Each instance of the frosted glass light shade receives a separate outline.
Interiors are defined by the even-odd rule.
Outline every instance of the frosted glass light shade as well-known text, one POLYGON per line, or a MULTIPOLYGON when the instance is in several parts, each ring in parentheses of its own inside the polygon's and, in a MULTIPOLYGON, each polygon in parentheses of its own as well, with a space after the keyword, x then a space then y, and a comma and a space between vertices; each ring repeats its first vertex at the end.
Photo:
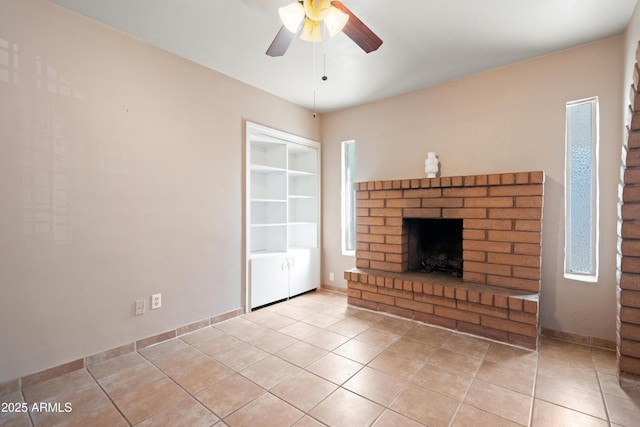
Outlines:
POLYGON ((325 25, 328 31, 330 36, 332 37, 341 32, 344 27, 348 21, 349 17, 350 16, 333 6, 331 6, 327 15, 324 20, 325 25))
POLYGON ((304 0, 303 5, 304 5, 303 9, 307 17, 317 22, 318 22, 324 19, 329 11, 330 7, 330 0, 304 0))
POLYGON ((301 3, 295 2, 286 6, 279 8, 279 15, 281 20, 283 24, 290 32, 295 33, 297 32, 300 25, 305 16, 304 8, 301 3))
POLYGON ((307 18, 303 26, 302 30, 300 34, 300 39, 310 42, 318 42, 322 41, 322 37, 321 33, 320 22, 307 18))

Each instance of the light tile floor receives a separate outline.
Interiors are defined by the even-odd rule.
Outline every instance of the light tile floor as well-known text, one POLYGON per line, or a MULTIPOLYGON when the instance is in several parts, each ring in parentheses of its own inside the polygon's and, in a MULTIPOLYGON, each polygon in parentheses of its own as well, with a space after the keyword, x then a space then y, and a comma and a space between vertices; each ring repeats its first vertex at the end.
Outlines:
POLYGON ((0 413, 0 426, 58 425, 85 426, 320 426, 500 426, 640 426, 640 396, 621 390, 615 376, 615 353, 544 338, 539 352, 533 352, 389 316, 349 307, 343 295, 321 291, 310 293, 198 331, 28 387, 19 392, 0 397, 0 402, 48 402, 71 403, 72 412, 0 413))

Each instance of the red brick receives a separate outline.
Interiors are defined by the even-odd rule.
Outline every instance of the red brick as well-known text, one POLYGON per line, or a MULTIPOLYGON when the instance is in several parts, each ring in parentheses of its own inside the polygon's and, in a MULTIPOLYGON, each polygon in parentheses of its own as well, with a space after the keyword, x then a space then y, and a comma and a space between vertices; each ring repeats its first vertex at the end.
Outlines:
POLYGON ((356 194, 356 199, 360 200, 363 199, 369 199, 370 197, 370 193, 367 191, 357 191, 356 194))
POLYGON ((392 283, 390 287, 380 288, 378 289, 378 293, 381 294, 391 296, 397 299, 399 298, 404 299, 410 300, 414 297, 412 292, 408 292, 401 289, 394 289, 392 283))
POLYGON ((393 285, 394 279, 390 277, 385 277, 384 280, 384 287, 387 288, 393 288, 393 285))
POLYGON ((385 239, 385 235, 375 234, 363 234, 357 233, 356 236, 356 241, 358 242, 371 243, 384 243, 385 239))
POLYGON ((475 186, 475 176, 464 176, 464 186, 475 186))
POLYGON ((523 309, 523 300, 519 298, 512 297, 508 297, 508 305, 510 310, 522 311, 523 309))
MULTIPOLYGON (((640 325, 636 325, 625 323, 621 323, 619 327, 619 334, 622 339, 628 340, 632 340, 640 342, 640 325)), ((640 358, 640 352, 635 356, 640 358)))
POLYGON ((534 184, 530 185, 520 185, 498 186, 493 186, 489 188, 489 196, 537 196, 541 198, 543 191, 543 186, 540 184, 534 184))
POLYGON ((383 189, 383 185, 382 181, 375 181, 374 184, 374 189, 377 190, 381 190, 383 189))
POLYGON ((528 184, 529 182, 529 173, 527 172, 520 172, 515 174, 515 180, 516 184, 528 184))
POLYGON ((496 329, 505 331, 521 335, 532 337, 537 337, 537 330, 536 326, 521 323, 503 319, 499 319, 487 316, 481 316, 481 325, 496 329))
POLYGON ((433 289, 433 294, 440 297, 444 296, 444 286, 440 284, 434 284, 433 289))
POLYGON ((424 323, 431 324, 439 326, 450 329, 456 329, 456 320, 442 317, 431 314, 422 313, 418 312, 414 312, 414 320, 416 320, 424 323))
POLYGON ((444 295, 442 295, 446 298, 455 299, 455 288, 451 286, 448 286, 444 287, 444 295))
POLYGON ((629 307, 640 308, 640 291, 621 290, 619 294, 619 303, 623 306, 629 307))
POLYGON ((516 254, 528 255, 532 255, 541 256, 541 244, 535 244, 517 243, 513 245, 513 253, 516 254))
POLYGON ((385 277, 381 276, 377 276, 376 279, 376 285, 380 287, 384 287, 385 285, 385 277))
POLYGON ((423 283, 414 281, 413 284, 412 291, 418 293, 422 293, 423 291, 423 283))
POLYGON ((355 266, 358 268, 362 268, 366 269, 370 268, 370 262, 366 260, 364 260, 356 259, 355 266))
POLYGON ((444 187, 449 187, 453 184, 452 183, 451 177, 441 177, 441 186, 444 187))
POLYGON ((461 187, 463 184, 463 177, 461 176, 453 176, 455 177, 451 177, 451 186, 457 187, 461 187))
POLYGON ((385 235, 385 243, 388 244, 408 244, 408 235, 404 235, 394 236, 387 235, 386 237, 385 235))
POLYGON ((501 180, 501 184, 506 185, 510 185, 515 184, 515 174, 513 173, 504 173, 500 175, 501 180))
POLYGON ((512 220, 498 220, 476 219, 464 219, 463 223, 463 227, 466 229, 498 230, 512 230, 512 220))
POLYGON ((369 233, 370 229, 368 225, 356 225, 356 233, 363 233, 365 234, 369 233))
POLYGON ((383 304, 378 304, 378 311, 384 312, 405 318, 409 319, 413 319, 413 311, 394 306, 391 306, 383 304))
POLYGON ((441 218, 442 214, 441 209, 437 208, 405 208, 403 215, 406 218, 441 218))
POLYGON ((493 241, 499 242, 522 243, 535 243, 539 244, 541 239, 541 234, 536 232, 518 231, 502 231, 488 230, 488 240, 493 241))
POLYGON ((420 188, 421 186, 421 181, 418 179, 412 179, 411 182, 411 188, 420 188))
POLYGON ((385 226, 397 226, 402 227, 404 223, 402 217, 385 217, 385 226))
POLYGON ((361 225, 377 226, 381 226, 384 225, 384 218, 380 217, 357 217, 356 220, 356 224, 361 225))
POLYGON ((394 298, 390 296, 376 293, 367 292, 363 291, 362 294, 362 299, 365 300, 391 305, 395 304, 394 303, 394 298))
POLYGON ((371 208, 370 211, 370 216, 375 217, 402 217, 402 209, 398 208, 371 208))
POLYGON ((620 270, 624 273, 640 273, 640 258, 626 256, 621 259, 620 270))
POLYGON ((433 295, 421 294, 414 294, 414 298, 416 301, 423 302, 437 306, 442 306, 451 308, 455 308, 457 303, 453 300, 433 295))
POLYGON ((523 196, 515 198, 515 206, 519 208, 542 208, 542 197, 536 196, 523 196))
POLYGON ((628 238, 633 239, 640 239, 640 224, 631 223, 627 222, 622 223, 621 237, 622 237, 626 239, 628 238))
POLYGON ((403 289, 406 291, 412 291, 413 287, 413 285, 412 281, 408 280, 403 280, 403 289))
POLYGON ((403 290, 403 280, 398 278, 397 278, 395 279, 394 280, 394 288, 396 289, 403 290))
POLYGON ((535 350, 537 349, 538 337, 530 337, 517 334, 509 333, 508 341, 510 344, 530 349, 535 350))
POLYGON ((470 251, 466 250, 468 251, 463 251, 463 260, 468 261, 486 262, 486 252, 476 251, 470 251))
POLYGON ((489 209, 489 213, 488 218, 493 219, 535 219, 540 220, 542 215, 541 209, 535 208, 493 208, 489 209))
POLYGON ((476 185, 480 186, 484 186, 488 185, 488 176, 486 175, 477 175, 476 178, 476 185))
POLYGON ((348 297, 347 302, 351 305, 364 308, 371 310, 377 311, 378 307, 377 303, 370 301, 365 300, 352 297, 348 297))
POLYGON ((399 199, 403 197, 403 192, 400 190, 381 190, 379 191, 374 191, 370 192, 370 198, 373 199, 399 199))
POLYGON ((443 189, 443 197, 485 197, 488 195, 488 191, 487 187, 465 187, 459 188, 447 188, 443 189))
POLYGON ((511 272, 511 267, 507 265, 494 264, 465 261, 464 264, 464 272, 474 272, 488 274, 495 274, 505 276, 510 276, 511 272))
POLYGON ((349 297, 360 298, 361 298, 361 291, 351 287, 347 289, 347 294, 349 297))
POLYGON ((464 240, 463 243, 463 251, 469 250, 482 251, 501 253, 511 253, 512 249, 511 243, 507 242, 484 241, 464 240))
POLYGON ((495 207, 510 208, 514 206, 514 201, 513 197, 484 197, 480 198, 464 198, 464 207, 495 207))
POLYGON ((496 307, 503 308, 508 308, 508 297, 504 295, 495 295, 494 300, 494 304, 496 307))
POLYGON ((386 200, 386 207, 391 208, 417 208, 421 207, 421 199, 418 198, 414 199, 390 199, 386 200))
POLYGON ((387 253, 386 252, 384 261, 391 263, 399 263, 408 262, 408 254, 393 254, 387 253))
POLYGON ((390 253, 401 254, 408 251, 407 245, 395 245, 376 243, 371 243, 371 251, 390 253))
POLYGON ((356 254, 357 254, 357 258, 363 260, 371 260, 384 261, 385 259, 385 254, 380 252, 357 251, 356 254))
POLYGON ((632 240, 626 239, 622 241, 620 250, 623 256, 640 256, 640 240, 632 240))
POLYGON ((400 273, 406 270, 406 265, 404 264, 391 263, 378 261, 370 261, 370 269, 392 272, 400 273))
POLYGON ((487 209, 483 208, 462 208, 458 209, 454 208, 443 208, 442 211, 442 218, 463 218, 461 219, 469 218, 487 218, 487 209))
POLYGON ((499 174, 489 174, 488 177, 489 185, 492 186, 499 185, 501 182, 501 178, 499 174))
POLYGON ((357 242, 356 245, 356 251, 369 251, 370 249, 370 245, 369 243, 361 242, 357 242))
POLYGON ((508 342, 508 332, 494 329, 479 325, 466 323, 458 320, 457 325, 457 330, 466 333, 474 335, 488 338, 494 340, 504 342, 508 342))
POLYGON ((458 301, 457 307, 462 310, 490 316, 498 318, 507 319, 508 317, 508 310, 505 308, 501 308, 479 304, 468 302, 462 301, 458 301))
POLYGON ((463 229, 463 239, 480 240, 485 240, 486 238, 486 231, 484 230, 470 229, 463 229))
POLYGON ((465 271, 463 273, 463 281, 466 282, 470 282, 475 283, 482 284, 486 283, 486 274, 473 272, 465 271))
POLYGON ((476 313, 471 312, 467 312, 457 309, 453 309, 445 307, 435 306, 434 309, 434 314, 438 316, 463 321, 469 323, 476 324, 480 324, 480 315, 476 313))
POLYGON ((525 312, 530 313, 537 313, 538 311, 538 302, 533 300, 525 299, 523 301, 523 308, 525 312))
POLYGON ((462 198, 426 198, 422 200, 422 208, 462 208, 464 204, 462 198))
POLYGON ((619 307, 619 318, 621 322, 629 323, 634 324, 640 324, 640 309, 627 307, 619 307))
POLYGON ((529 177, 529 182, 532 184, 540 183, 544 183, 545 179, 545 177, 544 172, 540 171, 536 171, 534 172, 530 172, 529 177))
POLYGON ((636 376, 640 376, 640 358, 629 357, 622 355, 618 359, 619 368, 620 374, 624 373, 631 374, 636 376))
POLYGON ((517 231, 533 231, 540 232, 542 228, 541 221, 537 220, 516 220, 513 228, 517 231))
POLYGON ((478 303, 480 302, 480 292, 475 290, 469 290, 468 293, 468 300, 469 302, 478 303))
POLYGON ((467 299, 467 295, 468 293, 466 289, 460 288, 456 288, 455 291, 455 299, 459 301, 466 301, 467 299))
POLYGON ((518 267, 514 265, 512 272, 513 277, 520 278, 535 280, 541 280, 541 273, 540 268, 518 267))
POLYGON ((481 294, 480 298, 480 302, 482 305, 486 305, 490 306, 494 305, 494 294, 490 292, 486 292, 482 291, 481 294))
POLYGON ((434 313, 434 306, 431 304, 415 301, 397 298, 395 302, 395 306, 399 307, 417 312, 432 314, 434 313))
POLYGON ((430 189, 408 190, 404 190, 404 199, 413 199, 434 198, 438 198, 442 196, 442 190, 439 188, 428 188, 430 189))
POLYGON ((633 357, 640 357, 640 342, 626 339, 621 339, 618 347, 621 355, 633 357))
POLYGON ((403 227, 399 226, 383 226, 373 225, 370 228, 370 232, 373 234, 396 235, 397 236, 404 234, 403 231, 403 227))
MULTIPOLYGON (((489 263, 511 265, 511 266, 532 267, 540 267, 540 256, 524 255, 518 255, 499 253, 487 253, 487 262, 489 263)), ((372 244, 372 250, 377 250, 374 249, 372 244)))
POLYGON ((384 207, 385 203, 385 201, 380 199, 381 200, 376 200, 367 199, 363 200, 357 200, 356 202, 356 206, 357 208, 361 208, 384 207))

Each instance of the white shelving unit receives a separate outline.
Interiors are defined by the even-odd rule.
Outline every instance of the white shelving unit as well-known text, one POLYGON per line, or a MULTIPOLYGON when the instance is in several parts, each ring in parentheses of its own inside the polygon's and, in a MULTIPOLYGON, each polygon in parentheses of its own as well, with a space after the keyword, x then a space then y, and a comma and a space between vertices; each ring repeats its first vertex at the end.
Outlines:
POLYGON ((320 225, 320 143, 252 123, 247 122, 246 130, 247 156, 246 200, 247 238, 246 276, 247 280, 247 308, 252 309, 317 288, 320 284, 320 254, 319 247, 320 225))

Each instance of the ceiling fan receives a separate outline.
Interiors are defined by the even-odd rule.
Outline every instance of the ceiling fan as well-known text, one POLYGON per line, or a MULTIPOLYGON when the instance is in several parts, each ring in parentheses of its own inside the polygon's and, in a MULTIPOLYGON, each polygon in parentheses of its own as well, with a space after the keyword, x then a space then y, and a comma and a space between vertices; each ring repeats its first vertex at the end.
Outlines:
POLYGON ((322 40, 321 22, 331 37, 342 31, 367 53, 377 50, 383 44, 382 40, 346 7, 340 1, 320 0, 306 0, 294 2, 278 9, 283 25, 265 53, 270 56, 275 57, 284 55, 293 40, 299 35, 302 40, 316 42, 322 40))

